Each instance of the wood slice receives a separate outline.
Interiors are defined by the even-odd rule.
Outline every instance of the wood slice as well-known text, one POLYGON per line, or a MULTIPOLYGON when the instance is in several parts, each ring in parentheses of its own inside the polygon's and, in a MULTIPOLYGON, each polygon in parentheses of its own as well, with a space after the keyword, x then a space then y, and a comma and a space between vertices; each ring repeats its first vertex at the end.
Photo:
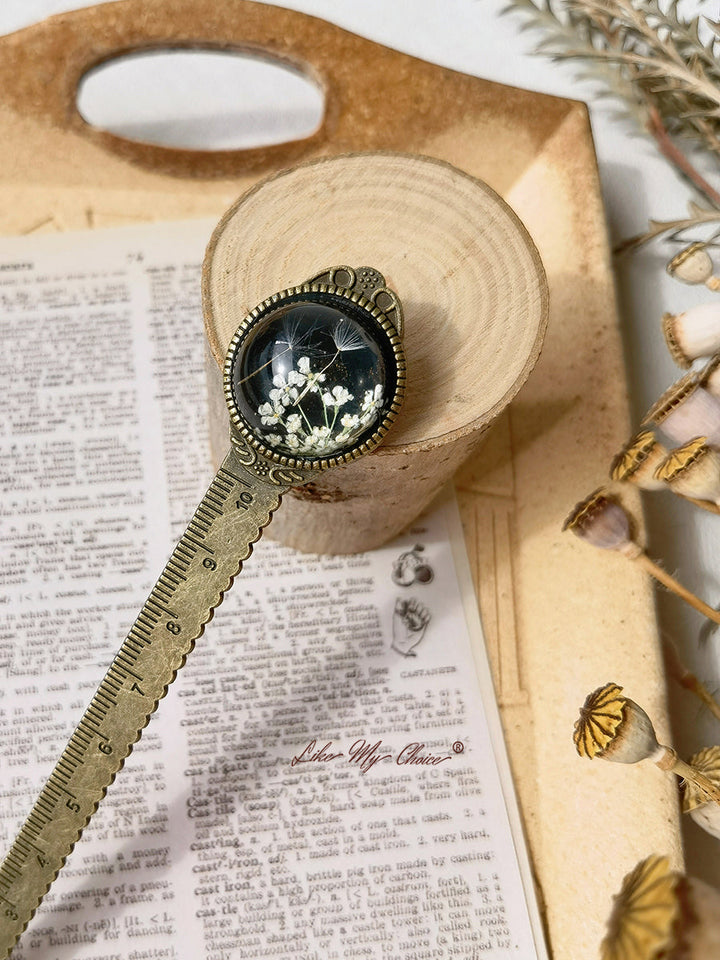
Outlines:
MULTIPOLYGON (((374 153, 349 155, 305 164, 270 178, 246 193, 224 216, 210 240, 203 271, 203 305, 209 344, 220 366, 237 325, 253 307, 272 294, 336 264, 376 266, 402 300, 406 319, 403 338, 408 362, 408 390, 405 405, 387 440, 376 452, 356 462, 319 474, 316 482, 293 491, 270 528, 275 538, 305 551, 343 554, 373 548, 406 528, 477 445, 488 426, 519 390, 539 355, 547 319, 547 292, 543 268, 529 235, 507 204, 485 184, 442 162, 416 156, 374 153)), ((216 417, 212 430, 217 451, 227 448, 227 422, 216 417)), ((215 394, 220 388, 219 375, 213 378, 215 394)))
MULTIPOLYGON (((583 695, 610 675, 620 679, 652 716, 660 733, 669 729, 662 662, 656 628, 652 587, 639 567, 618 572, 618 557, 601 555, 560 530, 571 504, 598 484, 614 454, 632 431, 604 212, 588 114, 585 104, 503 85, 427 63, 299 12, 244 0, 117 0, 63 14, 0 39, 0 226, 6 234, 117 226, 150 220, 215 217, 259 179, 304 160, 370 150, 433 155, 488 183, 515 208, 536 242, 548 275, 552 314, 540 362, 519 396, 497 419, 486 442, 456 476, 465 533, 513 769, 555 960, 595 956, 619 877, 652 849, 669 853, 676 868, 683 864, 676 789, 669 777, 633 778, 620 765, 580 763, 568 734, 583 695), (255 54, 294 67, 323 88, 327 112, 316 135, 300 141, 247 150, 189 151, 138 143, 93 128, 80 117, 75 98, 80 77, 100 63, 132 51, 202 47, 255 54), (588 829, 589 824, 616 824, 622 810, 622 829, 588 829), (555 665, 573 664, 572 677, 555 665)), ((226 407, 221 396, 215 429, 225 448, 228 436, 218 425, 226 407)), ((295 503, 287 501, 268 530, 276 530, 295 503)), ((284 274, 267 285, 274 290, 295 279, 284 274)), ((694 862, 709 878, 712 856, 694 862)), ((412 310, 430 301, 422 287, 412 310)))

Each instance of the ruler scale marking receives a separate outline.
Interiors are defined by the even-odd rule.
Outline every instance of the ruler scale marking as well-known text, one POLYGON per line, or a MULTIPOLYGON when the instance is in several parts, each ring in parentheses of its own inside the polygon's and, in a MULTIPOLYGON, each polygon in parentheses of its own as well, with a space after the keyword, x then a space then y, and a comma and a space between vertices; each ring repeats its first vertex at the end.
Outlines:
MULTIPOLYGON (((224 385, 231 421, 231 447, 160 575, 29 814, 0 869, 6 907, 0 907, 0 960, 7 958, 165 693, 270 519, 283 494, 293 484, 306 483, 327 467, 349 462, 381 442, 399 407, 405 387, 405 362, 399 340, 403 312, 397 296, 386 288, 382 273, 368 267, 359 272, 345 265, 319 273, 302 286, 303 296, 335 299, 341 322, 360 327, 368 339, 367 373, 345 369, 350 400, 366 385, 364 376, 375 378, 374 397, 384 396, 384 410, 366 420, 364 406, 354 417, 355 423, 331 438, 324 395, 321 409, 306 415, 308 455, 294 455, 299 437, 282 452, 283 437, 268 434, 245 419, 240 407, 257 411, 257 394, 244 393, 243 364, 248 363, 252 376, 266 370, 254 351, 279 338, 289 312, 298 311, 297 323, 306 323, 307 305, 297 300, 298 287, 290 288, 261 303, 239 326, 229 346, 224 372, 224 385), (390 318, 371 303, 367 277, 373 276, 371 287, 391 297, 392 307, 390 318), (33 857, 27 843, 41 836, 42 852, 33 857), (271 450, 266 441, 281 447, 271 450)), ((327 357, 332 364, 341 348, 336 339, 337 325, 324 328, 314 316, 306 332, 318 340, 313 346, 322 353, 329 335, 338 351, 327 357)), ((268 383, 257 382, 262 395, 273 399, 268 383)))
POLYGON ((245 469, 232 448, 226 459, 236 477, 231 484, 212 484, 140 611, 22 827, 19 835, 0 867, 0 879, 6 891, 5 907, 0 907, 0 958, 7 957, 121 766, 213 612, 240 569, 241 561, 279 504, 285 486, 260 483, 250 474, 242 481, 245 469), (218 511, 218 489, 222 490, 224 503, 234 491, 253 491, 253 510, 218 511), (48 850, 28 855, 28 842, 40 833, 48 850), (168 589, 172 586, 173 608, 165 606, 168 589), (228 557, 228 543, 234 545, 228 557))

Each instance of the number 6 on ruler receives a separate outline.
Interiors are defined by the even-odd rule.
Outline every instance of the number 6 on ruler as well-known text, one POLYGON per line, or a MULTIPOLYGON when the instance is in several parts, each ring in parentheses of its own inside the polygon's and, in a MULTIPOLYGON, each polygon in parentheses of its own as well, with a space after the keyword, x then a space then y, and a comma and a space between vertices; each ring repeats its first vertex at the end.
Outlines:
POLYGON ((0 868, 0 958, 7 958, 173 680, 280 503, 282 494, 292 485, 306 483, 321 470, 352 461, 379 445, 398 413, 405 389, 405 362, 401 344, 402 316, 400 302, 377 269, 339 266, 264 300, 241 322, 230 344, 224 370, 224 383, 231 421, 230 449, 114 659, 0 868), (384 311, 375 305, 381 292, 384 311))

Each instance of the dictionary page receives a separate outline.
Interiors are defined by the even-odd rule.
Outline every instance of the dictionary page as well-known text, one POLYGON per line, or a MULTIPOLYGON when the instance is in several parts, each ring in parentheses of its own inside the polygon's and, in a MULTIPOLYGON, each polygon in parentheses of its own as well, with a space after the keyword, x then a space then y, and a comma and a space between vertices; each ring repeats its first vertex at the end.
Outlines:
MULTIPOLYGON (((545 957, 523 840, 454 505, 446 498, 392 544, 362 556, 302 556, 266 538, 259 543, 12 954, 26 960, 235 960, 266 957, 311 960, 545 957)), ((0 843, 5 853, 213 474, 209 459, 199 268, 213 222, 197 221, 0 241, 3 413, 0 426, 0 843)))

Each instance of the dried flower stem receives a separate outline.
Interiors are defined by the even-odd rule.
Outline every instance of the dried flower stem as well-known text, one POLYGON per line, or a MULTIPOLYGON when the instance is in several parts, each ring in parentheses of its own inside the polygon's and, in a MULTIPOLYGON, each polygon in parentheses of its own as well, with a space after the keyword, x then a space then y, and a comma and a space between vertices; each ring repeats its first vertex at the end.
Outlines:
POLYGON ((647 125, 648 131, 655 140, 661 153, 673 164, 686 179, 716 207, 720 207, 720 192, 716 191, 691 163, 688 158, 677 146, 670 136, 662 120, 659 110, 653 104, 648 104, 647 125))
POLYGON ((689 502, 711 513, 720 514, 720 505, 713 502, 690 497, 685 497, 689 502))
POLYGON ((715 623, 720 624, 720 612, 711 607, 686 588, 678 581, 664 570, 638 547, 638 553, 634 555, 628 552, 628 556, 637 561, 641 566, 664 586, 673 592, 696 610, 715 623))
POLYGON ((608 496, 601 489, 594 492, 576 505, 564 522, 563 529, 571 530, 575 535, 598 548, 614 550, 631 560, 637 561, 642 567, 662 584, 713 622, 720 624, 720 612, 706 604, 682 585, 647 556, 641 546, 632 538, 629 515, 625 509, 615 498, 608 496))
POLYGON ((720 789, 713 784, 711 780, 694 768, 679 758, 672 748, 661 745, 657 756, 652 758, 660 769, 672 772, 683 779, 693 783, 713 801, 720 804, 720 789))
POLYGON ((700 679, 686 667, 680 658, 674 643, 667 638, 663 641, 669 673, 678 684, 695 695, 719 721, 720 719, 720 705, 700 679))
POLYGON ((714 209, 706 209, 691 201, 689 205, 690 211, 690 216, 685 218, 671 221, 660 221, 650 220, 648 231, 631 237, 620 243, 614 248, 613 252, 618 255, 623 254, 667 234, 670 239, 689 243, 689 238, 680 236, 686 231, 696 227, 720 221, 720 210, 714 209))
MULTIPOLYGON (((706 15, 687 16, 680 12, 678 0, 509 0, 509 9, 515 9, 529 25, 545 33, 535 51, 559 60, 579 61, 578 74, 583 80, 593 76, 601 81, 607 93, 623 102, 627 112, 655 140, 660 152, 718 213, 720 193, 697 169, 688 155, 678 146, 677 140, 698 141, 712 157, 720 156, 720 24, 706 15)), ((649 231, 620 245, 617 251, 629 250, 662 234, 711 220, 710 211, 700 211, 684 223, 662 225, 651 221, 649 231)))

